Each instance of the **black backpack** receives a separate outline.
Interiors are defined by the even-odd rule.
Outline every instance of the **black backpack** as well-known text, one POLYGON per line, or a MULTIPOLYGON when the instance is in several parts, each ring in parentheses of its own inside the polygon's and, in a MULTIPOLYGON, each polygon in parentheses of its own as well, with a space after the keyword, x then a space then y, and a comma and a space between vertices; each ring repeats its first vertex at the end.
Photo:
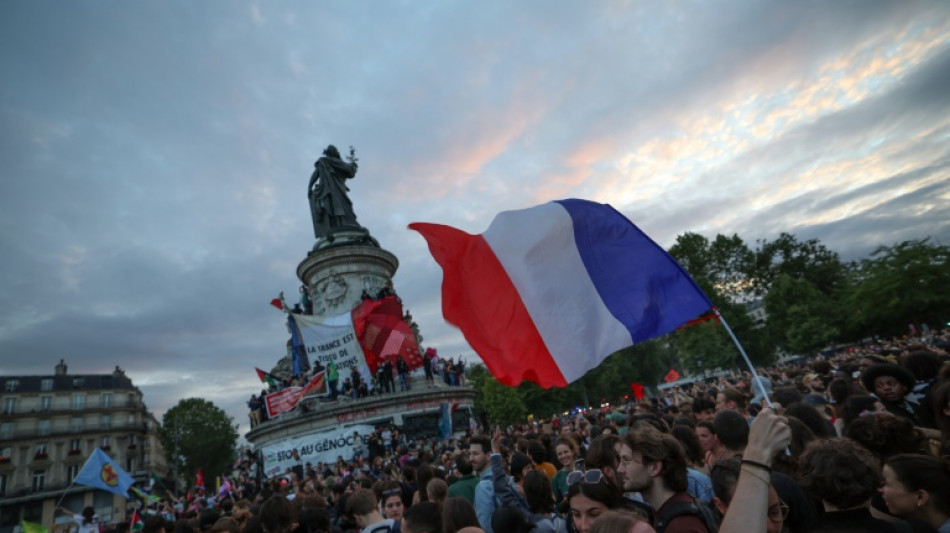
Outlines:
POLYGON ((718 533, 718 529, 720 520, 717 512, 708 504, 698 500, 694 502, 676 502, 669 504, 662 512, 657 515, 655 526, 657 533, 663 533, 671 521, 677 517, 690 515, 697 516, 702 520, 709 533, 718 533))

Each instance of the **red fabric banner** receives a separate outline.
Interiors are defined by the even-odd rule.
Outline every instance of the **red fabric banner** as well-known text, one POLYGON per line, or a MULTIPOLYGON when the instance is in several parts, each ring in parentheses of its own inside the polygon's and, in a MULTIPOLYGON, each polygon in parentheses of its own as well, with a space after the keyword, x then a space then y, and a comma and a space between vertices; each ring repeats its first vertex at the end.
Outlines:
POLYGON ((680 379, 681 377, 679 373, 674 370, 676 369, 671 369, 664 378, 664 381, 668 383, 676 381, 680 379))
POLYGON ((404 318, 402 305, 399 299, 394 296, 389 296, 378 300, 365 300, 352 311, 354 330, 363 350, 369 370, 375 374, 379 365, 388 360, 395 361, 400 354, 406 361, 411 370, 422 366, 422 354, 416 341, 414 333, 404 318))

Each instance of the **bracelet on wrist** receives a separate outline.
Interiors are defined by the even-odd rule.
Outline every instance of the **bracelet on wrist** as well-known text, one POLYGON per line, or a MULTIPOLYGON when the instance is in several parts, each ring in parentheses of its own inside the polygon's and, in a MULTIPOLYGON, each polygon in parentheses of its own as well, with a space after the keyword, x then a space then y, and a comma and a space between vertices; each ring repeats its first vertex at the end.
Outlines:
POLYGON ((745 459, 742 459, 741 462, 742 465, 750 466, 764 470, 770 474, 771 474, 772 470, 770 466, 763 463, 745 459))
MULTIPOLYGON (((767 484, 770 484, 770 478, 766 476, 762 476, 759 474, 757 474, 754 467, 751 467, 745 471, 749 476, 753 477, 767 484)), ((747 466, 746 464, 742 466, 747 466)))

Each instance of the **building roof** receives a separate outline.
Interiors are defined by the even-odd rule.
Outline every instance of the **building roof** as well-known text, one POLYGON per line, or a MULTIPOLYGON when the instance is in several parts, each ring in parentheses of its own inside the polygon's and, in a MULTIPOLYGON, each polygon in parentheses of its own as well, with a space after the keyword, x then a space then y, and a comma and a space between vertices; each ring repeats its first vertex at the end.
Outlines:
POLYGON ((115 372, 108 374, 45 375, 11 376, 0 377, 2 384, 0 394, 14 392, 22 393, 39 392, 47 392, 111 390, 129 390, 138 391, 130 379, 118 368, 115 372), (52 379, 52 389, 42 390, 42 380, 52 379))

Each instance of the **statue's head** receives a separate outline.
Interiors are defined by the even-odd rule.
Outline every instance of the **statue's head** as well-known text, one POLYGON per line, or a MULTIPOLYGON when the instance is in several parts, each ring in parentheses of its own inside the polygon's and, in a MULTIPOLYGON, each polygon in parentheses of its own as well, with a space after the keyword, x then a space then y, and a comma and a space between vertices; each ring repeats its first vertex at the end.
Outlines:
POLYGON ((340 154, 337 148, 333 145, 329 145, 324 151, 323 154, 329 157, 337 158, 341 158, 340 154))

